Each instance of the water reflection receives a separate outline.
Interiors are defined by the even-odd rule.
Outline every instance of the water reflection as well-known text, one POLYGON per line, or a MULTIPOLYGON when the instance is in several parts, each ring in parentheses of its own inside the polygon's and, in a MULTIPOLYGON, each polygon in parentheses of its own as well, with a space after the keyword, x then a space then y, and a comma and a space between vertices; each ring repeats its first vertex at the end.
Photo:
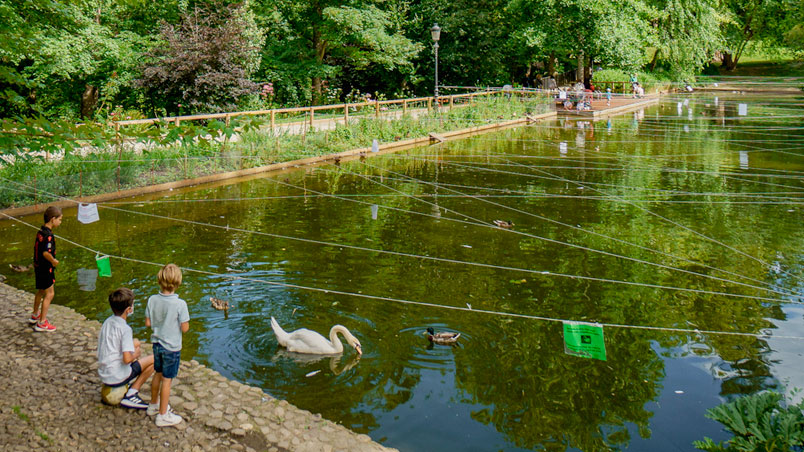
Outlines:
MULTIPOLYGON (((773 296, 761 287, 801 293, 804 232, 800 226, 801 181, 793 177, 804 170, 801 160, 783 153, 766 152, 804 140, 801 130, 789 132, 786 142, 774 141, 755 117, 775 111, 773 106, 751 106, 752 116, 739 117, 736 99, 702 95, 670 100, 645 110, 605 120, 607 134, 593 134, 604 122, 562 120, 367 160, 269 177, 148 197, 114 211, 102 211, 102 222, 79 226, 68 209, 60 234, 103 252, 204 270, 213 275, 187 272, 179 294, 188 301, 192 320, 182 356, 199 360, 225 374, 405 450, 461 449, 658 450, 668 444, 688 450, 692 439, 725 439, 719 425, 702 417, 705 409, 735 395, 782 386, 794 373, 773 357, 795 367, 795 343, 759 340, 749 337, 605 328, 607 362, 565 356, 560 323, 494 316, 479 311, 705 331, 764 332, 779 327, 789 335, 800 335, 802 316, 773 302, 716 295, 715 291, 751 296, 773 296), (322 358, 291 354, 278 347, 268 322, 273 314, 283 325, 327 331, 332 324, 343 324, 361 340, 365 354, 322 358), (422 333, 427 326, 463 333, 457 347, 432 346, 422 333), (673 221, 775 265, 770 268, 676 225, 673 221), (208 297, 228 299, 234 307, 226 313, 212 309, 208 297), (458 307, 472 306, 472 312, 401 303, 398 299, 458 307), (515 223, 512 232, 488 226, 498 217, 515 223), (676 291, 606 281, 642 283, 689 289, 676 291), (618 255, 665 265, 658 268, 618 255), (680 273, 671 266, 699 273, 680 273)), ((62 245, 64 266, 58 277, 56 300, 100 321, 110 314, 104 297, 119 285, 131 286, 141 301, 157 290, 154 266, 115 260, 112 278, 98 278, 92 293, 84 269, 95 262, 84 250, 62 245)), ((4 221, 0 226, 8 243, 0 265, 28 260, 30 231, 4 221)), ((139 338, 148 337, 141 315, 129 319, 139 338)), ((25 289, 32 284, 23 275, 10 275, 10 282, 25 289)))

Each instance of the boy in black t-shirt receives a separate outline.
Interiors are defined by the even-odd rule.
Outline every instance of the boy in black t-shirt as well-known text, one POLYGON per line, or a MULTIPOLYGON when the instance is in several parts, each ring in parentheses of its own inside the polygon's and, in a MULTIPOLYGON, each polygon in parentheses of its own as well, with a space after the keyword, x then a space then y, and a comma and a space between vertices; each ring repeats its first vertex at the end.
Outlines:
POLYGON ((49 206, 44 213, 44 225, 37 233, 34 245, 34 266, 37 292, 35 296, 33 312, 29 322, 34 324, 34 330, 41 332, 54 332, 57 328, 47 321, 47 311, 54 296, 55 268, 60 262, 56 259, 56 250, 55 237, 51 231, 62 223, 62 210, 55 206, 49 206))

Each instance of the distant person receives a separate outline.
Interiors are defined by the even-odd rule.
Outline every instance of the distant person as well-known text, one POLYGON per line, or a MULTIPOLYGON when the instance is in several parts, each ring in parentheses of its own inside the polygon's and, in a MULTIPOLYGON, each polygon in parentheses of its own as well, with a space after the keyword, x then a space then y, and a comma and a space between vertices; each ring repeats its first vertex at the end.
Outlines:
POLYGON ((156 415, 155 424, 159 427, 176 425, 182 422, 182 417, 175 413, 170 408, 169 401, 172 379, 177 376, 181 358, 182 334, 188 331, 190 319, 186 302, 178 297, 175 291, 182 282, 182 272, 176 264, 167 264, 158 273, 157 278, 161 293, 151 296, 148 300, 145 312, 145 325, 152 328, 151 340, 153 344, 155 374, 151 386, 152 394, 159 394, 159 402, 151 403, 147 409, 147 414, 151 416, 156 415))
POLYGON ((59 263, 56 257, 56 241, 52 230, 60 226, 63 218, 61 208, 54 206, 49 206, 44 213, 44 224, 36 234, 33 259, 36 289, 33 311, 28 323, 34 324, 34 330, 40 332, 52 332, 56 330, 55 326, 49 323, 47 316, 48 310, 55 294, 55 269, 59 263))
POLYGON ((609 86, 606 90, 606 94, 607 106, 609 106, 611 105, 612 93, 611 89, 609 86))
MULTIPOLYGON (((133 314, 134 308, 134 292, 128 288, 119 288, 110 294, 108 299, 113 315, 106 319, 101 328, 98 341, 98 374, 105 385, 112 387, 119 387, 132 383, 124 397, 120 402, 121 406, 137 409, 147 409, 148 405, 139 396, 139 388, 154 374, 154 359, 153 355, 141 357, 141 342, 133 338, 132 328, 127 324, 127 317, 133 314)), ((157 403, 157 393, 151 393, 151 403, 157 403)))
POLYGON ((637 75, 636 73, 632 73, 630 77, 630 82, 632 85, 637 84, 638 84, 638 80, 637 75))

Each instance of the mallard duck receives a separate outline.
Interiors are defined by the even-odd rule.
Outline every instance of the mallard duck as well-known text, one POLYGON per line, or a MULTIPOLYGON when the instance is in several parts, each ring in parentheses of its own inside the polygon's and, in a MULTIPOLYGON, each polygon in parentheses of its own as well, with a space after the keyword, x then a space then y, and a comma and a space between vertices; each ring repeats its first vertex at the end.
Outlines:
POLYGON ((442 332, 436 333, 432 327, 427 327, 427 336, 430 341, 434 343, 441 344, 452 344, 457 341, 461 334, 452 332, 442 332))
POLYGON ((0 283, 6 282, 4 281, 7 279, 6 276, 2 275, 0 275, 0 283))
POLYGON ((494 220, 493 222, 496 226, 507 229, 512 229, 514 225, 515 224, 511 221, 499 220, 494 220))
POLYGON ((348 344, 354 348, 358 354, 362 354, 362 348, 359 340, 350 333, 348 329, 341 325, 334 325, 329 332, 330 341, 317 332, 302 328, 289 333, 283 330, 274 317, 271 317, 271 325, 279 344, 285 347, 292 352, 310 354, 319 354, 324 355, 339 354, 343 352, 343 346, 337 335, 340 333, 344 336, 348 344))
POLYGON ((26 266, 17 265, 13 264, 9 264, 10 267, 13 271, 18 272, 26 272, 33 268, 33 264, 26 266))
POLYGON ((229 303, 230 302, 212 297, 210 299, 212 307, 218 310, 222 310, 227 311, 229 308, 229 303))

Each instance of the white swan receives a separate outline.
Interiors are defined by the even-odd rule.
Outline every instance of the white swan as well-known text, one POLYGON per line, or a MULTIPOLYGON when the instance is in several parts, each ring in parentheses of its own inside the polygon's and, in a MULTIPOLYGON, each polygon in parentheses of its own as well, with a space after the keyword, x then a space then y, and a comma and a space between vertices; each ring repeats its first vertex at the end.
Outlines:
POLYGON ((333 326, 330 331, 330 341, 318 333, 304 328, 288 333, 283 330, 274 317, 271 317, 271 325, 279 344, 285 347, 291 352, 311 354, 339 354, 343 352, 343 346, 336 334, 342 333, 350 346, 354 347, 358 354, 362 354, 362 349, 359 340, 352 335, 347 328, 340 325, 333 326))

